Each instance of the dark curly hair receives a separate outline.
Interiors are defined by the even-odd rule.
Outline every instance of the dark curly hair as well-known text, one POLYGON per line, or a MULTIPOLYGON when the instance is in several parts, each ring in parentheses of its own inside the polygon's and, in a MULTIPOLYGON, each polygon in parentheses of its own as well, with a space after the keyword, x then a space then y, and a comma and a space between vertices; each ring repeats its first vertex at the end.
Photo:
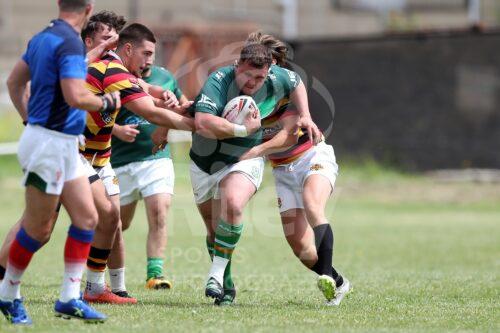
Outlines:
POLYGON ((125 25, 126 23, 124 16, 120 16, 111 11, 105 10, 95 14, 91 16, 87 25, 81 32, 81 36, 84 41, 88 37, 92 38, 95 34, 103 29, 103 25, 116 30, 117 33, 119 33, 125 25))

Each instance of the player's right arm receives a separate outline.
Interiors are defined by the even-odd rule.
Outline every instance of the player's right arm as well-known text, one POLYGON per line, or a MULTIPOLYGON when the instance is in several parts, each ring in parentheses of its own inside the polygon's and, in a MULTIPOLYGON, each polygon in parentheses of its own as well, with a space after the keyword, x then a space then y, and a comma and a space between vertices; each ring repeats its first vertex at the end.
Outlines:
POLYGON ((25 97, 26 91, 30 77, 30 71, 28 66, 24 60, 19 60, 14 67, 12 71, 7 80, 7 84, 9 95, 16 109, 20 115, 24 122, 27 120, 27 100, 25 97))
POLYGON ((246 118, 243 125, 233 124, 224 118, 207 113, 201 112, 196 112, 194 121, 196 130, 197 133, 205 137, 220 140, 235 137, 245 137, 257 131, 261 126, 257 111, 254 113, 249 113, 246 118))
POLYGON ((134 99, 124 104, 127 109, 141 116, 150 122, 159 126, 189 131, 194 131, 194 122, 192 118, 182 116, 172 111, 154 106, 153 99, 149 96, 145 96, 143 97, 134 99))
POLYGON ((76 38, 66 40, 58 46, 55 55, 56 62, 58 69, 60 84, 64 99, 68 105, 74 108, 86 110, 91 112, 96 111, 101 112, 105 111, 110 112, 120 107, 120 103, 119 95, 115 93, 111 94, 106 94, 102 96, 97 96, 86 88, 87 66, 85 59, 84 46, 81 40, 76 38))
POLYGON ((90 92, 86 87, 85 80, 69 78, 67 79, 62 79, 60 83, 63 95, 65 100, 71 107, 86 110, 92 112, 112 111, 120 107, 120 100, 118 92, 102 95, 104 96, 97 96, 90 92))

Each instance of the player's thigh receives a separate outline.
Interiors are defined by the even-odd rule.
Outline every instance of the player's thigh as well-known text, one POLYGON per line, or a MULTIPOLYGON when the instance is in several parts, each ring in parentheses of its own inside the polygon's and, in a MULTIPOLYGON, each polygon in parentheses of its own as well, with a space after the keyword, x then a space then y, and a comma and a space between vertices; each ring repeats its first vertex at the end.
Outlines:
POLYGON ((92 191, 87 177, 82 176, 73 180, 66 182, 61 195, 61 202, 67 211, 71 219, 73 225, 79 228, 87 230, 94 229, 97 223, 98 217, 97 211, 94 202, 92 191))
POLYGON ((314 174, 307 177, 304 183, 303 193, 303 197, 304 207, 308 213, 319 210, 324 210, 324 209, 333 189, 331 184, 327 177, 326 177, 321 174, 314 174))
POLYGON ((224 214, 232 211, 240 214, 250 199, 255 193, 257 189, 254 183, 248 178, 246 174, 239 172, 232 172, 225 176, 221 181, 219 185, 221 208, 221 214, 224 215, 224 214))
POLYGON ((107 194, 105 186, 101 179, 98 179, 91 184, 91 188, 93 201, 99 215, 99 221, 104 223, 108 223, 110 219, 115 220, 119 218, 119 209, 113 203, 110 198, 107 194))
POLYGON ((155 225, 164 225, 167 214, 170 207, 171 201, 171 194, 165 193, 160 193, 145 197, 144 199, 146 211, 148 222, 150 226, 155 225))

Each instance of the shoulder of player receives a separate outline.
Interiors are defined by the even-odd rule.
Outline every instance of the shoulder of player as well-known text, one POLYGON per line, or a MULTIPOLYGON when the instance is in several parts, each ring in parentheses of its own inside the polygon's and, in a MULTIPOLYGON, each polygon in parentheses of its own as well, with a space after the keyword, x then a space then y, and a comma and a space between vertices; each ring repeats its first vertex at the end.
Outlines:
POLYGON ((228 89, 228 88, 234 80, 234 66, 223 67, 218 69, 210 74, 207 80, 204 85, 204 90, 210 89, 211 90, 215 89, 218 93, 222 93, 228 89))
POLYGON ((152 76, 159 78, 163 81, 167 81, 176 80, 173 74, 167 69, 161 66, 154 66, 156 65, 152 66, 152 73, 150 76, 150 77, 154 77, 152 76))
POLYGON ((51 42, 56 44, 56 52, 60 55, 80 55, 85 54, 85 46, 82 40, 77 32, 63 20, 55 20, 51 22, 47 28, 37 35, 48 35, 53 37, 51 38, 44 38, 44 42, 51 43, 51 42))
POLYGON ((80 38, 70 35, 62 35, 64 36, 55 35, 58 40, 55 40, 56 46, 55 51, 58 56, 81 56, 85 58, 85 46, 80 38))
POLYGON ((271 85, 275 86, 279 86, 288 87, 287 89, 293 90, 301 81, 300 76, 295 71, 280 67, 276 65, 272 65, 269 72, 268 77, 268 81, 271 85))
POLYGON ((297 77, 298 75, 297 73, 293 71, 276 65, 272 65, 269 71, 268 77, 272 80, 276 80, 276 79, 297 77))

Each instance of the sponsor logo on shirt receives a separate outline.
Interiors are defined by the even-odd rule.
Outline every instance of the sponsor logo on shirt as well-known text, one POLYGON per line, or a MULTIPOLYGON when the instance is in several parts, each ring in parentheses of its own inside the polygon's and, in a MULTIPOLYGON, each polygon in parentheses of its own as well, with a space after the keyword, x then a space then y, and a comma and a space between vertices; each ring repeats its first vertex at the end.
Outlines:
POLYGON ((207 96, 203 94, 202 94, 200 99, 197 103, 197 106, 200 106, 204 104, 211 107, 216 108, 217 108, 217 104, 214 102, 207 96))

